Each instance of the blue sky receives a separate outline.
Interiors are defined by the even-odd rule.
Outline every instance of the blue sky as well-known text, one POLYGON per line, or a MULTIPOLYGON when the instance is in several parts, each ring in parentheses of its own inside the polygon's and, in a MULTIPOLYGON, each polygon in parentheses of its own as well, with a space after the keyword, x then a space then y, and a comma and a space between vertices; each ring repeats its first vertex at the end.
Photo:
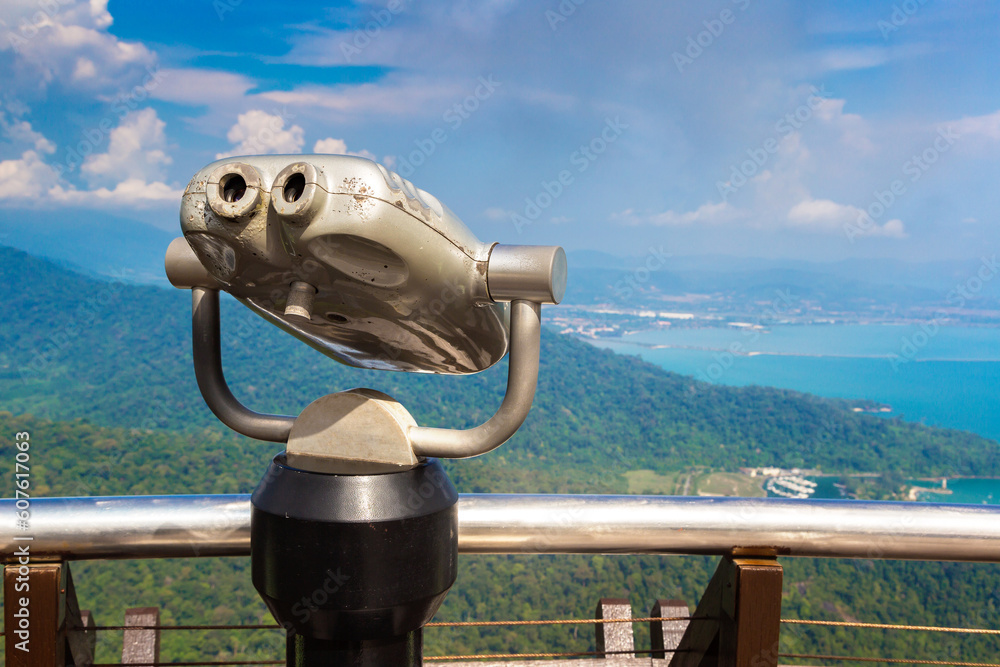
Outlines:
POLYGON ((716 0, 682 3, 583 0, 365 1, 315 8, 309 4, 237 0, 143 3, 61 0, 6 0, 0 10, 0 205, 15 208, 92 209, 174 230, 180 194, 192 173, 221 156, 250 153, 351 152, 381 161, 448 204, 484 241, 554 244, 638 257, 656 247, 678 255, 713 254, 833 260, 854 257, 890 257, 917 260, 978 257, 995 252, 1000 236, 1000 3, 928 0, 794 3, 777 0, 716 0))

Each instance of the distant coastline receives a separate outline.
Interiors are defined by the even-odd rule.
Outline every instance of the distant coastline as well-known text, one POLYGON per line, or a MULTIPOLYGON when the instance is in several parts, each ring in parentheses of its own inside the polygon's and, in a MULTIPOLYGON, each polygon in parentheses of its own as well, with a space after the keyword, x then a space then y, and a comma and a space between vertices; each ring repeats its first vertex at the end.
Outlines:
POLYGON ((940 495, 953 495, 954 491, 952 489, 932 487, 910 486, 907 493, 908 500, 913 501, 918 501, 921 493, 935 494, 940 495))
POLYGON ((878 411, 878 416, 898 416, 908 421, 968 431, 1000 442, 1000 411, 991 409, 1000 394, 1000 331, 991 327, 942 326, 929 334, 917 326, 849 325, 829 326, 789 325, 778 323, 760 331, 719 328, 686 328, 638 329, 616 337, 612 332, 565 330, 594 346, 642 358, 667 370, 714 384, 774 387, 856 402, 852 405, 866 407, 867 403, 892 406, 892 412, 878 411))
MULTIPOLYGON (((846 477, 851 478, 869 479, 881 477, 881 473, 825 473, 815 470, 780 470, 776 468, 741 468, 739 472, 750 479, 757 478, 761 489, 771 496, 820 499, 838 499, 847 497, 845 485, 836 481, 846 477)), ((906 480, 902 499, 912 502, 939 502, 961 504, 1000 504, 1000 477, 926 477, 906 480)))
MULTIPOLYGON (((893 353, 877 354, 861 354, 794 352, 759 350, 734 350, 730 347, 721 347, 660 343, 651 343, 629 340, 629 337, 641 332, 628 332, 620 336, 596 336, 577 334, 577 337, 589 343, 617 343, 652 350, 663 350, 661 349, 725 353, 743 357, 754 357, 758 356, 833 359, 870 359, 891 361, 893 353)), ((929 357, 908 359, 912 363, 935 362, 982 363, 1000 363, 1000 359, 990 358, 929 357)))

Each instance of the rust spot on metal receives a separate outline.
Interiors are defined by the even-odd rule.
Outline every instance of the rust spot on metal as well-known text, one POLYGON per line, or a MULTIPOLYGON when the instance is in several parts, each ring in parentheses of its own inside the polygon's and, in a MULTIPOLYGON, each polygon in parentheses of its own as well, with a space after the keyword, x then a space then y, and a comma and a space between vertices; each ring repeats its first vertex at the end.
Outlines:
POLYGON ((755 556, 760 557, 776 557, 781 551, 779 548, 770 546, 751 546, 747 547, 734 547, 731 551, 731 556, 742 558, 751 558, 755 556))
POLYGON ((345 178, 343 182, 343 186, 346 192, 353 194, 358 193, 370 195, 374 193, 374 189, 370 187, 363 181, 359 178, 355 177, 353 178, 345 178))

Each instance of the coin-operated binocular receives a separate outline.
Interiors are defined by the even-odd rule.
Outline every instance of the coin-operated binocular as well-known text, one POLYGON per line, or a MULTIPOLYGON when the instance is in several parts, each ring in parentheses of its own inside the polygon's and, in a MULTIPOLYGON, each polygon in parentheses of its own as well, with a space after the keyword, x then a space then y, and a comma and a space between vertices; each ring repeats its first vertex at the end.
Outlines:
POLYGON ((484 244, 438 199, 372 161, 347 155, 237 157, 210 164, 195 175, 183 195, 180 218, 184 238, 174 239, 166 253, 166 272, 173 286, 192 290, 194 367, 204 401, 225 425, 251 438, 284 443, 252 497, 252 573, 254 584, 277 620, 289 630, 287 662, 297 665, 421 665, 421 627, 430 620, 455 580, 457 555, 457 493, 436 458, 464 458, 486 453, 506 442, 522 424, 532 404, 538 376, 541 304, 558 304, 566 287, 566 256, 560 247, 484 244), (480 426, 464 430, 423 427, 392 397, 372 389, 352 389, 317 398, 296 417, 255 413, 240 403, 227 386, 221 366, 219 296, 222 289, 267 320, 333 359, 360 368, 463 375, 487 369, 509 353, 508 390, 496 414, 480 426))

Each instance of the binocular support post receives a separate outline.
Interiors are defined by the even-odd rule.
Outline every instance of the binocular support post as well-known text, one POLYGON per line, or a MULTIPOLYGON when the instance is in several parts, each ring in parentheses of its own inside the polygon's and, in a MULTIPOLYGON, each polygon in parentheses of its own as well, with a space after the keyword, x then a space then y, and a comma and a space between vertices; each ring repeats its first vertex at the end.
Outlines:
POLYGON ((466 458, 490 452, 511 438, 529 414, 538 382, 542 303, 559 303, 566 289, 566 255, 560 247, 481 244, 454 216, 426 194, 367 160, 340 156, 266 156, 212 164, 190 182, 182 207, 183 238, 172 241, 164 263, 173 286, 192 290, 192 344, 196 381, 207 405, 222 422, 243 436, 284 444, 251 497, 251 559, 253 584, 287 634, 286 663, 297 666, 416 667, 422 664, 422 629, 441 605, 457 574, 457 492, 436 458, 466 458), (506 393, 496 413, 485 423, 467 430, 421 427, 393 397, 365 388, 318 397, 297 416, 262 414, 247 408, 233 395, 222 369, 219 290, 225 290, 273 323, 335 359, 365 368, 452 373, 478 373, 510 353, 506 393), (425 312, 442 280, 462 287, 447 313, 425 312), (330 198, 366 203, 365 239, 355 238, 357 224, 330 198), (273 246, 247 222, 253 218, 261 228, 281 227, 284 245, 273 246), (390 340, 402 346, 396 363, 384 362, 376 353, 390 340), (351 308, 341 314, 342 282, 353 278, 351 308), (336 176, 362 187, 344 192, 323 180, 336 176), (293 176, 306 185, 294 202, 286 196, 293 176), (245 185, 234 201, 222 195, 230 180, 245 185), (344 343, 341 326, 354 327, 353 348, 344 343), (368 317, 385 325, 370 330, 368 317), (315 268, 333 267, 333 275, 315 268))
MULTIPOLYGON (((510 356, 506 396, 496 414, 484 424, 466 431, 410 426, 406 434, 410 448, 419 457, 417 465, 384 474, 339 474, 297 463, 291 466, 284 452, 275 457, 252 497, 251 550, 253 584, 285 631, 287 664, 305 667, 319 665, 416 667, 422 664, 422 628, 432 618, 455 580, 457 569, 457 493, 435 456, 460 458, 482 454, 500 446, 516 432, 531 407, 537 383, 540 345, 540 303, 524 300, 511 301, 510 356)), ((235 431, 260 440, 288 443, 296 417, 256 413, 239 402, 225 381, 221 361, 220 304, 217 288, 192 287, 192 323, 194 364, 199 387, 212 413, 235 431)), ((349 437, 355 440, 371 435, 355 431, 349 437)))
POLYGON ((432 459, 404 472, 370 475, 340 475, 297 469, 288 465, 283 453, 276 456, 251 499, 251 555, 253 583, 276 619, 287 630, 287 664, 296 666, 415 667, 422 664, 422 627, 431 620, 457 576, 457 492, 438 461, 432 459))
POLYGON ((257 413, 244 406, 233 394, 224 376, 221 360, 219 290, 197 286, 192 288, 192 339, 193 363, 198 386, 206 403, 219 420, 236 432, 258 440, 283 443, 287 441, 295 417, 257 413))

